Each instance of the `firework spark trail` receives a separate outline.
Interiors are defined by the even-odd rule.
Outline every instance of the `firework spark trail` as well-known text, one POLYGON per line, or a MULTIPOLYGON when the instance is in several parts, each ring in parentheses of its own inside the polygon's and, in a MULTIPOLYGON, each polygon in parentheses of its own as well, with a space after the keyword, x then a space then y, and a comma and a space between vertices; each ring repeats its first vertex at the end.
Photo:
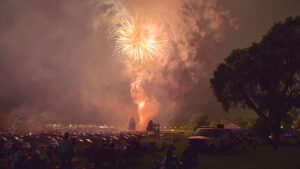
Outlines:
POLYGON ((134 95, 134 92, 135 94, 138 90, 141 84, 141 79, 142 81, 141 77, 138 76, 136 80, 131 83, 130 86, 131 87, 130 90, 132 95, 134 95))
POLYGON ((132 98, 134 99, 134 103, 138 106, 138 115, 139 117, 138 128, 142 129, 146 124, 146 120, 148 120, 148 118, 145 118, 148 116, 144 110, 146 102, 146 99, 148 99, 146 96, 142 87, 142 79, 139 75, 130 85, 130 89, 132 98))
MULTIPOLYGON (((128 57, 131 62, 132 66, 137 66, 142 64, 146 64, 150 61, 153 61, 157 58, 164 56, 166 57, 166 54, 168 39, 162 28, 152 19, 142 18, 136 19, 130 17, 123 17, 120 21, 119 26, 116 30, 115 35, 115 47, 118 52, 122 55, 128 57), (125 18, 130 18, 126 20, 125 18)), ((138 128, 143 129, 148 121, 152 116, 153 112, 149 112, 147 109, 149 102, 149 98, 145 94, 142 84, 142 76, 138 76, 130 85, 131 95, 137 108, 139 119, 138 128)))

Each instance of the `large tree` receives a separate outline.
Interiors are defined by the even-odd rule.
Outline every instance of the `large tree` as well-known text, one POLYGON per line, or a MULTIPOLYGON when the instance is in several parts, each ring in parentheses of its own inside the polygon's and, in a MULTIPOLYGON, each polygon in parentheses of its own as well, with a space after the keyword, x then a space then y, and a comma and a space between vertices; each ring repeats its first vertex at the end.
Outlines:
POLYGON ((276 142, 279 139, 280 125, 282 119, 291 109, 300 107, 300 98, 299 96, 300 90, 300 18, 299 16, 295 18, 287 18, 285 22, 275 24, 267 34, 262 39, 259 43, 253 43, 250 47, 242 49, 234 49, 229 56, 225 59, 225 63, 220 64, 215 72, 211 82, 216 98, 222 103, 224 111, 228 111, 230 108, 242 105, 245 108, 249 108, 255 111, 264 122, 268 124, 269 128, 275 136, 276 142))
POLYGON ((190 127, 190 129, 194 130, 202 126, 208 126, 210 123, 208 116, 205 114, 199 113, 195 113, 197 114, 193 114, 191 118, 189 123, 190 127))

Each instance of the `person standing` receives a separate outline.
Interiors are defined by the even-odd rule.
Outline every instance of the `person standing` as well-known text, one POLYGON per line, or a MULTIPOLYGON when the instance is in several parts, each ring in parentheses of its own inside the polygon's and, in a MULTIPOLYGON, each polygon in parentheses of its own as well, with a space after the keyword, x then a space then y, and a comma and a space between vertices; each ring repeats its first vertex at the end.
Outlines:
POLYGON ((73 147, 72 142, 69 137, 69 133, 67 131, 64 135, 64 137, 60 144, 60 150, 61 160, 62 164, 61 162, 61 167, 65 169, 71 169, 72 167, 72 159, 73 147))

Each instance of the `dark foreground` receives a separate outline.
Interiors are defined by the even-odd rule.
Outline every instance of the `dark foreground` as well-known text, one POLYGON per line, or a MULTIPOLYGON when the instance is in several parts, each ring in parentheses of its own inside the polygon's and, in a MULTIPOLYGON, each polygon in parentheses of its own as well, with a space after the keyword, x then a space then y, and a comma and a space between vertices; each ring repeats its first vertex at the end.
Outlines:
MULTIPOLYGON (((71 133, 69 139, 69 143, 62 143, 64 139, 62 132, 41 133, 37 135, 25 133, 13 134, 1 133, 0 169, 31 169, 78 168, 100 168, 115 169, 119 168, 128 169, 150 169, 155 168, 155 164, 164 164, 163 169, 166 168, 167 158, 171 156, 173 161, 176 165, 167 167, 170 168, 187 168, 210 169, 300 169, 300 162, 299 158, 300 150, 299 146, 284 146, 279 147, 279 151, 274 151, 270 145, 259 145, 255 148, 251 146, 247 146, 247 150, 237 151, 222 151, 212 155, 208 153, 185 153, 188 152, 195 152, 194 149, 189 149, 188 138, 189 133, 166 133, 156 137, 143 133, 134 133, 108 131, 85 133, 71 133), (191 162, 193 165, 182 165, 183 161, 191 162)), ((161 166, 156 168, 162 169, 161 166)))

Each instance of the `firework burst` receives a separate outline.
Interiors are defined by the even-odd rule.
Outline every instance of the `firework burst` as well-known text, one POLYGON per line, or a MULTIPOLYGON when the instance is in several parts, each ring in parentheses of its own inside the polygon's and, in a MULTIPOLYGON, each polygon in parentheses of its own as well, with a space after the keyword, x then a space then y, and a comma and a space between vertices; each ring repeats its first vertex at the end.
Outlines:
POLYGON ((153 60, 156 57, 160 56, 164 54, 167 46, 167 41, 168 41, 167 37, 157 23, 151 20, 147 20, 141 21, 130 18, 132 19, 126 19, 121 23, 116 32, 115 39, 116 49, 123 55, 125 55, 136 62, 141 62, 149 60, 153 60))

